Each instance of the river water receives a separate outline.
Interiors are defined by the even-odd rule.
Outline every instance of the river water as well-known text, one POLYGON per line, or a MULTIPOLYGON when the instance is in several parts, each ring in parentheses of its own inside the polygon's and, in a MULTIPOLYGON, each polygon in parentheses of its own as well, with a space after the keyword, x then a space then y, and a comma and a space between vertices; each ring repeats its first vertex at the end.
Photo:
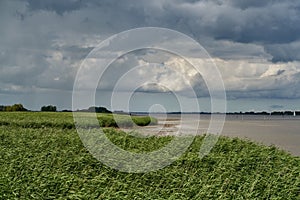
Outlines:
POLYGON ((211 129, 208 130, 211 119, 211 115, 187 114, 178 115, 174 114, 169 115, 161 114, 151 115, 155 117, 159 120, 158 125, 138 128, 140 132, 149 135, 155 134, 156 135, 165 135, 188 134, 201 134, 209 132, 217 133, 221 135, 232 137, 246 138, 259 143, 267 145, 274 145, 289 152, 293 155, 300 156, 300 116, 284 116, 254 115, 227 115, 225 118, 225 122, 223 128, 220 120, 223 116, 213 115, 218 117, 217 118, 212 125, 211 129))

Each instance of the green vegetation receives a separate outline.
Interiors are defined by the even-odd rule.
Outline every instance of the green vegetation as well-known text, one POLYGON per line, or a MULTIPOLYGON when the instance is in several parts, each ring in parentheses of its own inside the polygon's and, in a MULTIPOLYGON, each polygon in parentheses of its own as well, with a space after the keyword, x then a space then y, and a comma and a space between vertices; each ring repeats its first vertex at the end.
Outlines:
MULTIPOLYGON (((209 155, 205 156, 202 160, 198 158, 198 152, 203 140, 203 136, 197 136, 192 144, 184 155, 170 166, 158 171, 141 174, 123 173, 105 166, 92 157, 82 144, 73 125, 72 113, 15 113, 0 113, 0 199, 300 199, 300 158, 292 156, 274 147, 261 146, 249 141, 221 137, 209 155)), ((153 151, 162 147, 172 140, 172 137, 157 137, 137 138, 112 128, 106 128, 105 133, 112 142, 124 149, 136 152, 146 152, 153 151)), ((96 115, 101 119, 111 119, 111 115, 96 115)), ((90 113, 82 113, 88 116, 90 113)))
MULTIPOLYGON (((9 126, 27 128, 54 128, 71 129, 75 128, 75 126, 72 113, 68 112, 61 113, 57 112, 12 112, 10 113, 0 112, 0 125, 4 125, 9 126)), ((102 127, 132 127, 136 125, 139 126, 144 126, 157 123, 157 119, 147 116, 137 116, 123 115, 111 114, 97 113, 99 124, 88 124, 90 123, 88 119, 94 117, 94 113, 80 113, 82 112, 76 114, 86 120, 85 125, 94 127, 98 127, 99 125, 102 127)))
POLYGON ((157 119, 147 116, 134 116, 126 115, 108 114, 97 114, 100 124, 101 127, 132 127, 136 125, 139 126, 144 126, 157 124, 157 119))
POLYGON ((50 105, 46 106, 42 106, 41 108, 41 111, 46 112, 56 112, 57 110, 56 106, 50 105))
POLYGON ((12 106, 8 105, 6 106, 0 105, 0 111, 12 112, 19 111, 27 111, 26 107, 25 109, 24 106, 21 104, 13 104, 15 105, 10 105, 12 106))
POLYGON ((85 111, 89 112, 104 113, 113 113, 104 107, 101 107, 93 106, 91 107, 90 107, 85 111))

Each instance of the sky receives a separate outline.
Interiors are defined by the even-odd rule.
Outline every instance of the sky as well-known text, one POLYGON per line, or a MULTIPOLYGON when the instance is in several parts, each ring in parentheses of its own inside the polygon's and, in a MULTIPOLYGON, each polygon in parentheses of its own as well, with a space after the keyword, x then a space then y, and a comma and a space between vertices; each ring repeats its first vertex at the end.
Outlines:
MULTIPOLYGON (((144 49, 120 54, 129 46, 115 45, 94 55, 98 58, 89 57, 92 50, 112 36, 131 29, 146 27, 158 27, 177 31, 193 39, 203 47, 209 56, 205 57, 191 52, 186 59, 204 63, 209 60, 215 64, 220 73, 226 94, 227 111, 261 111, 284 110, 300 110, 300 1, 296 0, 189 0, 141 0, 137 1, 127 0, 118 1, 112 0, 45 0, 41 1, 35 0, 1 0, 0 8, 0 105, 8 105, 21 102, 28 109, 39 110, 41 106, 51 104, 57 106, 59 110, 72 108, 72 99, 74 83, 83 63, 89 64, 97 71, 96 67, 103 68, 100 64, 92 64, 93 58, 98 61, 115 55, 116 59, 108 67, 99 80, 94 98, 95 101, 91 101, 83 96, 77 108, 89 107, 91 103, 114 110, 149 111, 211 111, 211 96, 207 84, 215 75, 206 76, 196 71, 188 62, 178 55, 155 49, 144 49)), ((185 41, 168 39, 169 44, 188 45, 185 41)), ((150 33, 127 42, 137 44, 141 37, 151 38, 150 33)), ((82 79, 87 86, 93 82, 88 78, 82 79)), ((209 71, 209 66, 203 63, 202 68, 209 71)), ((165 41, 156 40, 156 45, 165 41)))

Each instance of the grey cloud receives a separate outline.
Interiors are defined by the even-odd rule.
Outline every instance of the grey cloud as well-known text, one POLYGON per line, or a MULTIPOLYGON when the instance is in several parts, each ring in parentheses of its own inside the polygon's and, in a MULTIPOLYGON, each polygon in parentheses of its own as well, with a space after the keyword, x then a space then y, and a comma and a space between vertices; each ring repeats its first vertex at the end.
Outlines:
POLYGON ((277 3, 280 2, 284 2, 281 0, 262 0, 264 1, 258 0, 250 0, 252 1, 246 0, 231 0, 227 1, 232 5, 239 8, 244 9, 254 8, 261 7, 265 7, 271 4, 277 3))
MULTIPOLYGON (((80 33, 78 33, 68 30, 70 20, 54 13, 26 11, 26 3, 15 1, 6 1, 1 3, 4 7, 0 8, 1 11, 0 26, 5 27, 0 29, 1 38, 0 39, 0 85, 6 84, 5 88, 10 88, 17 91, 18 87, 33 88, 44 88, 66 90, 71 90, 73 85, 75 75, 81 61, 93 48, 83 46, 76 40, 80 40, 80 33), (26 17, 22 20, 15 15, 15 11, 22 12, 26 17), (69 42, 66 43, 64 39, 67 37, 69 42), (64 27, 65 23, 68 26, 64 27)), ((77 25, 73 24, 74 28, 77 25)))
POLYGON ((258 58, 259 59, 266 59, 270 60, 272 59, 272 55, 265 50, 264 46, 260 44, 248 43, 241 43, 232 41, 224 40, 215 40, 205 37, 207 38, 203 38, 199 39, 200 44, 202 44, 211 55, 213 57, 217 57, 226 60, 253 60, 258 58))
POLYGON ((284 70, 278 70, 276 74, 278 76, 284 73, 286 71, 284 70))
MULTIPOLYGON (((118 13, 128 13, 129 9, 136 19, 131 23, 147 26, 161 26, 177 30, 187 34, 199 41, 205 37, 212 38, 217 41, 222 40, 227 40, 243 44, 254 43, 263 46, 271 44, 287 44, 300 39, 300 14, 299 9, 300 5, 300 1, 195 1, 191 2, 181 1, 173 2, 175 1, 138 1, 140 2, 132 5, 132 1, 128 1, 113 8, 118 13)), ((131 28, 132 24, 127 22, 127 28, 131 28)), ((237 52, 232 52, 232 56, 235 56, 237 52)), ((211 53, 215 54, 213 48, 211 53)), ((292 61, 295 58, 291 56, 292 61)))
POLYGON ((75 61, 79 61, 84 59, 94 48, 95 47, 81 47, 74 45, 70 45, 72 46, 65 46, 57 48, 56 47, 56 51, 59 51, 63 53, 63 59, 69 59, 75 61))
POLYGON ((210 32, 217 39, 226 39, 245 43, 252 42, 275 43, 284 43, 294 41, 298 39, 300 30, 298 25, 300 21, 299 14, 299 10, 295 4, 289 4, 291 3, 283 4, 273 4, 267 7, 262 7, 242 11, 237 9, 229 8, 224 8, 224 11, 220 13, 216 13, 217 17, 215 24, 211 27, 213 27, 210 32))
MULTIPOLYGON (((65 1, 53 0, 39 1, 29 0, 27 1, 1 1, 0 12, 0 72, 0 84, 8 88, 15 86, 49 88, 65 90, 71 89, 76 72, 82 60, 96 44, 113 34, 132 28, 147 26, 156 26, 174 29, 182 32, 192 37, 203 45, 212 56, 228 60, 245 60, 260 57, 269 59, 275 62, 289 62, 300 60, 300 20, 300 1, 260 1, 256 0, 248 1, 232 0, 224 1, 220 0, 186 1, 181 0, 125 1, 106 0, 102 1, 87 1, 71 0, 65 1)), ((278 98, 289 97, 294 98, 299 96, 299 75, 290 75, 285 67, 273 72, 271 77, 286 77, 276 80, 282 83, 273 88, 246 87, 250 83, 246 82, 237 85, 240 89, 235 88, 229 91, 232 98, 247 97, 274 97, 278 98), (245 85, 245 90, 241 90, 245 85)), ((242 67, 229 68, 233 71, 239 71, 235 78, 251 78, 258 75, 249 69, 242 67)), ((192 83, 199 96, 206 96, 207 92, 202 82, 198 83, 195 78, 192 83)), ((108 76, 109 81, 116 81, 116 77, 108 76)), ((148 55, 148 61, 155 60, 148 55)), ((165 58, 161 58, 162 63, 165 58)), ((126 67, 121 69, 126 71, 126 67)), ((116 49, 121 47, 112 47, 116 49)))
POLYGON ((229 100, 236 99, 253 99, 257 98, 276 99, 298 99, 300 96, 300 95, 296 93, 299 93, 299 90, 295 88, 286 91, 281 89, 267 90, 256 90, 236 91, 227 91, 227 97, 229 100))
POLYGON ((154 93, 159 93, 172 92, 167 88, 162 86, 156 83, 149 83, 147 84, 146 84, 142 86, 135 91, 139 92, 154 93))
POLYGON ((31 10, 46 10, 53 11, 60 15, 64 14, 63 13, 72 11, 80 9, 81 7, 86 6, 86 1, 78 0, 66 0, 62 1, 58 0, 41 0, 43 1, 37 0, 28 0, 28 8, 31 10))
MULTIPOLYGON (((104 33, 109 34, 132 28, 144 26, 160 26, 177 30, 189 35, 201 42, 204 36, 213 39, 212 41, 227 40, 246 45, 251 42, 264 46, 274 43, 288 44, 300 38, 300 29, 298 25, 300 22, 299 1, 239 1, 237 0, 225 1, 218 0, 214 1, 174 1, 167 0, 161 1, 156 0, 152 1, 88 1, 60 1, 56 0, 50 1, 38 1, 39 3, 30 0, 27 5, 31 10, 31 18, 38 13, 37 10, 54 11, 57 13, 62 13, 67 12, 63 16, 59 17, 52 15, 48 15, 47 26, 43 26, 43 31, 49 30, 46 36, 48 41, 50 36, 54 37, 59 37, 60 33, 75 34, 85 33, 92 34, 104 33), (58 31, 55 35, 50 29, 58 31)), ((232 51, 228 50, 226 54, 235 56, 240 54, 236 51, 232 51)), ((222 47, 216 48, 210 49, 211 53, 218 52, 222 51, 222 47)), ((28 33, 21 37, 26 41, 32 41, 25 39, 28 33)), ((40 28, 36 27, 31 29, 35 32, 40 28)), ((248 50, 243 49, 244 54, 248 54, 248 50)), ((291 55, 288 59, 292 60, 295 58, 291 55)), ((40 23, 37 19, 35 25, 40 23)), ((21 11, 26 14, 26 9, 21 11)), ((40 16, 41 20, 46 19, 40 16)), ((46 38, 41 38, 40 41, 46 38)))
POLYGON ((288 62, 293 61, 295 60, 300 61, 300 41, 295 41, 295 42, 284 44, 270 44, 265 46, 265 50, 271 54, 272 56, 272 62, 288 62))
MULTIPOLYGON (((267 79, 256 80, 257 83, 258 84, 254 84, 240 83, 248 87, 243 88, 227 90, 227 96, 229 99, 248 98, 254 98, 285 99, 295 99, 300 98, 300 90, 299 86, 300 82, 300 74, 299 72, 292 75, 271 76, 267 79)), ((276 73, 279 74, 283 74, 283 70, 276 73)))
POLYGON ((189 98, 199 97, 197 98, 204 97, 208 97, 210 96, 209 91, 207 87, 206 83, 201 75, 199 74, 200 73, 196 74, 192 77, 191 78, 189 82, 190 82, 192 89, 192 90, 183 91, 179 92, 184 96, 191 97, 189 98))
POLYGON ((282 105, 278 105, 277 104, 269 106, 270 108, 275 109, 281 109, 285 107, 282 105))

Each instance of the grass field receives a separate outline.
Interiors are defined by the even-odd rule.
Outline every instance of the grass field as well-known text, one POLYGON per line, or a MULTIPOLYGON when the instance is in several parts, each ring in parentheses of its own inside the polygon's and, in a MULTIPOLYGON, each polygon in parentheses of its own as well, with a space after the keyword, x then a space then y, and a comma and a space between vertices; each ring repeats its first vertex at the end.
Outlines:
MULTIPOLYGON (((267 147, 255 144, 255 143, 234 138, 221 137, 209 155, 205 156, 201 161, 198 157, 198 152, 203 140, 203 136, 197 136, 192 144, 184 155, 170 166, 158 171, 141 174, 123 173, 103 165, 90 155, 82 144, 77 133, 70 113, 7 113, 1 112, 0 120, 0 199, 300 199, 300 158, 292 156, 274 147, 267 147)), ((172 140, 172 136, 164 137, 137 138, 112 128, 106 128, 105 133, 112 142, 124 149, 136 152, 147 152, 155 150, 163 146, 172 140)), ((110 116, 98 115, 99 120, 110 116)))
MULTIPOLYGON (((54 128, 71 129, 75 128, 73 117, 72 113, 68 112, 64 113, 60 112, 0 112, 0 125, 16 127, 29 128, 54 128)), ((157 119, 147 116, 135 116, 112 114, 97 114, 99 124, 90 124, 88 119, 94 117, 94 113, 82 113, 78 112, 80 113, 76 113, 76 116, 81 117, 87 121, 86 125, 92 126, 99 127, 99 125, 102 127, 123 127, 144 126, 157 123, 157 119)))

